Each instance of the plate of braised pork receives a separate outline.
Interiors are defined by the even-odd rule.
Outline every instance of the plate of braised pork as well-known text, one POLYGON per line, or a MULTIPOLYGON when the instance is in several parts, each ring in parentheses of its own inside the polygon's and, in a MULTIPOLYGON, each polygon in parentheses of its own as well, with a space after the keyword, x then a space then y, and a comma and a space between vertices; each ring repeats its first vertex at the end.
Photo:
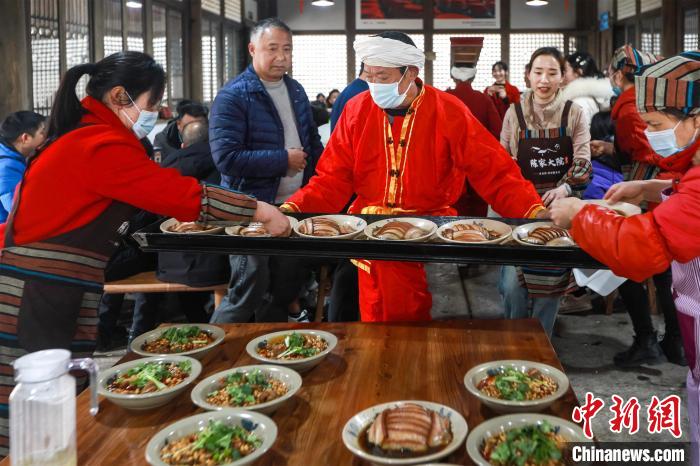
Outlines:
POLYGON ((515 240, 522 245, 530 246, 567 247, 577 247, 568 230, 556 226, 550 222, 535 222, 516 227, 513 231, 512 235, 515 240))
POLYGON ((171 218, 161 223, 160 229, 163 233, 178 234, 214 234, 222 232, 224 228, 219 226, 203 225, 193 222, 181 222, 174 218, 171 218))
POLYGON ((463 416, 452 408, 436 403, 424 401, 398 401, 374 406, 357 414, 347 422, 343 429, 342 436, 345 446, 357 456, 376 464, 399 465, 413 465, 434 461, 447 456, 459 448, 463 443, 468 431, 467 423, 463 416))
POLYGON ((365 228, 365 235, 370 239, 376 240, 391 241, 424 242, 429 240, 434 235, 437 230, 437 225, 432 221, 420 218, 403 217, 380 220, 369 225, 365 228))
POLYGON ((348 239, 355 238, 363 231, 367 224, 365 220, 358 217, 347 215, 322 215, 301 220, 293 229, 295 233, 304 238, 348 239))
POLYGON ((447 242, 460 244, 467 243, 489 244, 496 243, 500 243, 512 235, 512 228, 508 225, 502 222, 488 219, 467 219, 444 223, 437 231, 438 237, 447 242))

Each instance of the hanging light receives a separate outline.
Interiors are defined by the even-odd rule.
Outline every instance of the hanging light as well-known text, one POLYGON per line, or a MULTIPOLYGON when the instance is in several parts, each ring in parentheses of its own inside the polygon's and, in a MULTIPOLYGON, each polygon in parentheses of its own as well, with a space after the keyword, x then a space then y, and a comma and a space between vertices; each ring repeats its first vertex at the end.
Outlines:
POLYGON ((543 6, 548 5, 549 1, 547 0, 527 0, 526 3, 526 5, 531 6, 543 6))
POLYGON ((334 0, 313 0, 311 3, 312 5, 317 6, 323 7, 332 6, 334 5, 334 0))
POLYGON ((127 7, 130 8, 138 9, 142 8, 142 3, 139 1, 127 1, 126 4, 127 7))

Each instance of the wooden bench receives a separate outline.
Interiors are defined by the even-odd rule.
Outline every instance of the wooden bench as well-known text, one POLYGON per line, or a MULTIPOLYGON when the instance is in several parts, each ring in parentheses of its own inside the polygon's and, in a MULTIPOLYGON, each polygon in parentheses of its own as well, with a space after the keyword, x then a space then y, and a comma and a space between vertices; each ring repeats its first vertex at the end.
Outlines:
POLYGON ((157 278, 153 270, 148 272, 143 272, 127 278, 110 282, 104 283, 104 294, 111 294, 140 293, 159 293, 182 292, 190 292, 213 291, 215 299, 215 306, 218 306, 225 295, 228 287, 228 283, 224 283, 205 287, 192 287, 178 283, 164 282, 157 278))

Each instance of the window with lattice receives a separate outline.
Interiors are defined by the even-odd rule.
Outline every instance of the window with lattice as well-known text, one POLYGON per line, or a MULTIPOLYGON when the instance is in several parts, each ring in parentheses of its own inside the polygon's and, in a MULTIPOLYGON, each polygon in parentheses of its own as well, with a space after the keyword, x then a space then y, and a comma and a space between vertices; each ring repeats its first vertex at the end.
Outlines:
POLYGON ((660 16, 643 19, 641 25, 641 39, 640 50, 658 55, 661 55, 661 38, 662 20, 660 16))
MULTIPOLYGON (((167 48, 167 10, 163 5, 154 4, 152 8, 152 21, 153 37, 152 42, 153 58, 162 66, 164 70, 168 71, 167 48)), ((169 101, 169 86, 166 86, 163 97, 164 105, 169 101)))
POLYGON ((484 42, 476 69, 476 76, 473 82, 473 88, 476 90, 481 90, 490 85, 493 81, 491 71, 492 65, 496 62, 501 60, 501 34, 437 34, 433 36, 433 50, 436 56, 433 65, 433 86, 441 90, 444 90, 450 87, 454 87, 454 82, 450 74, 450 37, 484 37, 484 42))
POLYGON ((546 34, 510 34, 509 60, 510 82, 521 90, 525 89, 524 73, 525 67, 529 62, 531 56, 534 51, 541 47, 557 47, 563 54, 564 46, 564 35, 557 33, 550 33, 546 34))
POLYGON ((234 21, 241 22, 242 14, 242 0, 224 0, 224 15, 226 18, 234 21))
POLYGON ((168 10, 168 16, 167 39, 167 49, 168 51, 167 58, 169 66, 169 73, 168 77, 170 88, 170 101, 173 105, 184 98, 184 67, 182 14, 176 10, 168 10))
POLYGON ((127 2, 127 50, 142 52, 144 51, 144 39, 143 16, 143 7, 131 7, 127 2))
POLYGON ((240 54, 239 49, 240 45, 240 41, 238 33, 235 29, 227 28, 224 35, 224 82, 226 82, 240 73, 240 54))
POLYGON ((105 19, 104 28, 104 39, 103 44, 105 57, 117 52, 124 50, 122 31, 122 0, 105 0, 104 9, 105 19))
MULTIPOLYGON (((424 34, 415 34, 409 33, 408 36, 412 39, 415 44, 417 48, 423 51, 425 50, 424 45, 424 34)), ((361 63, 360 59, 356 53, 355 58, 356 68, 357 68, 356 72, 359 72, 359 68, 361 63)), ((360 34, 355 36, 355 40, 365 39, 371 36, 366 34, 360 34)), ((422 69, 419 74, 419 79, 424 79, 424 70, 422 69)))
POLYGON ((643 13, 657 9, 660 9, 662 6, 662 0, 641 0, 640 3, 640 7, 641 13, 643 13))
POLYGON ((58 58, 60 53, 59 36, 58 4, 57 0, 30 0, 30 23, 32 66, 32 76, 33 106, 35 111, 45 115, 49 114, 53 100, 53 96, 59 84, 60 78, 60 71, 58 58))
POLYGON ((203 95, 204 101, 209 103, 213 101, 218 91, 220 83, 218 69, 219 63, 218 56, 220 47, 219 38, 219 23, 215 21, 202 20, 202 56, 203 78, 203 95))
MULTIPOLYGON (((66 16, 65 27, 65 32, 66 38, 65 45, 66 67, 70 68, 77 65, 90 62, 89 27, 89 13, 88 0, 65 0, 65 12, 66 16)), ((89 76, 83 76, 76 87, 76 93, 80 99, 86 95, 85 89, 89 76)))
POLYGON ((327 35, 293 35, 292 77, 302 84, 310 100, 314 100, 316 95, 320 92, 326 95, 333 89, 343 90, 347 83, 347 36, 343 34, 327 35))
POLYGON ((698 8, 693 8, 685 11, 683 23, 683 51, 697 50, 700 46, 698 42, 699 37, 698 30, 698 16, 699 12, 698 8))
POLYGON ((220 16, 221 10, 221 0, 201 0, 201 6, 203 11, 207 11, 220 16))
POLYGON ((616 19, 619 20, 631 17, 636 15, 636 0, 617 0, 617 12, 616 19))
POLYGON ((577 52, 578 37, 574 36, 569 36, 568 39, 568 53, 571 54, 577 52))

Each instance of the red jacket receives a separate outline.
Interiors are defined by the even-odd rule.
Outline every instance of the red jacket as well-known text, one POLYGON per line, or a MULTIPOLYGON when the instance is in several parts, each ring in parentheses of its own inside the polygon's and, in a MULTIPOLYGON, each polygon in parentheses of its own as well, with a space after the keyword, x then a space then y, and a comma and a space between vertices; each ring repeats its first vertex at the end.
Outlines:
POLYGON ((635 87, 632 87, 621 94, 612 109, 611 113, 611 117, 615 124, 615 142, 618 149, 631 158, 631 160, 657 166, 662 158, 653 151, 643 131, 647 128, 646 123, 642 120, 636 107, 635 87))
POLYGON ((455 96, 462 100, 476 118, 487 130, 493 134, 496 139, 500 138, 502 123, 502 119, 497 110, 491 98, 487 95, 474 90, 470 82, 459 82, 454 89, 447 89, 446 92, 455 96))
POLYGON ((700 148, 700 139, 690 147, 676 155, 689 162, 684 168, 688 170, 674 189, 674 194, 655 208, 653 212, 626 218, 604 208, 590 205, 585 208, 574 217, 571 232, 573 237, 579 245, 596 259, 609 266, 615 274, 639 281, 667 270, 672 260, 683 264, 700 256, 700 167, 689 168, 692 157, 700 148))
MULTIPOLYGON (((65 233, 87 224, 96 218, 114 201, 120 201, 154 213, 175 217, 182 221, 193 221, 198 218, 201 208, 202 188, 195 178, 181 176, 176 169, 163 169, 147 157, 144 149, 134 134, 122 124, 118 117, 98 100, 88 97, 81 102, 87 112, 81 121, 86 126, 68 133, 49 145, 29 167, 22 182, 21 197, 14 221, 14 240, 17 245, 39 241, 65 233)), ((0 248, 4 245, 6 223, 0 226, 0 248)))
POLYGON ((520 92, 517 87, 514 86, 507 82, 505 83, 506 99, 501 99, 497 94, 493 95, 488 95, 488 88, 484 89, 484 94, 488 96, 492 101, 498 112, 500 116, 501 120, 503 120, 508 109, 511 104, 520 102, 520 92))

